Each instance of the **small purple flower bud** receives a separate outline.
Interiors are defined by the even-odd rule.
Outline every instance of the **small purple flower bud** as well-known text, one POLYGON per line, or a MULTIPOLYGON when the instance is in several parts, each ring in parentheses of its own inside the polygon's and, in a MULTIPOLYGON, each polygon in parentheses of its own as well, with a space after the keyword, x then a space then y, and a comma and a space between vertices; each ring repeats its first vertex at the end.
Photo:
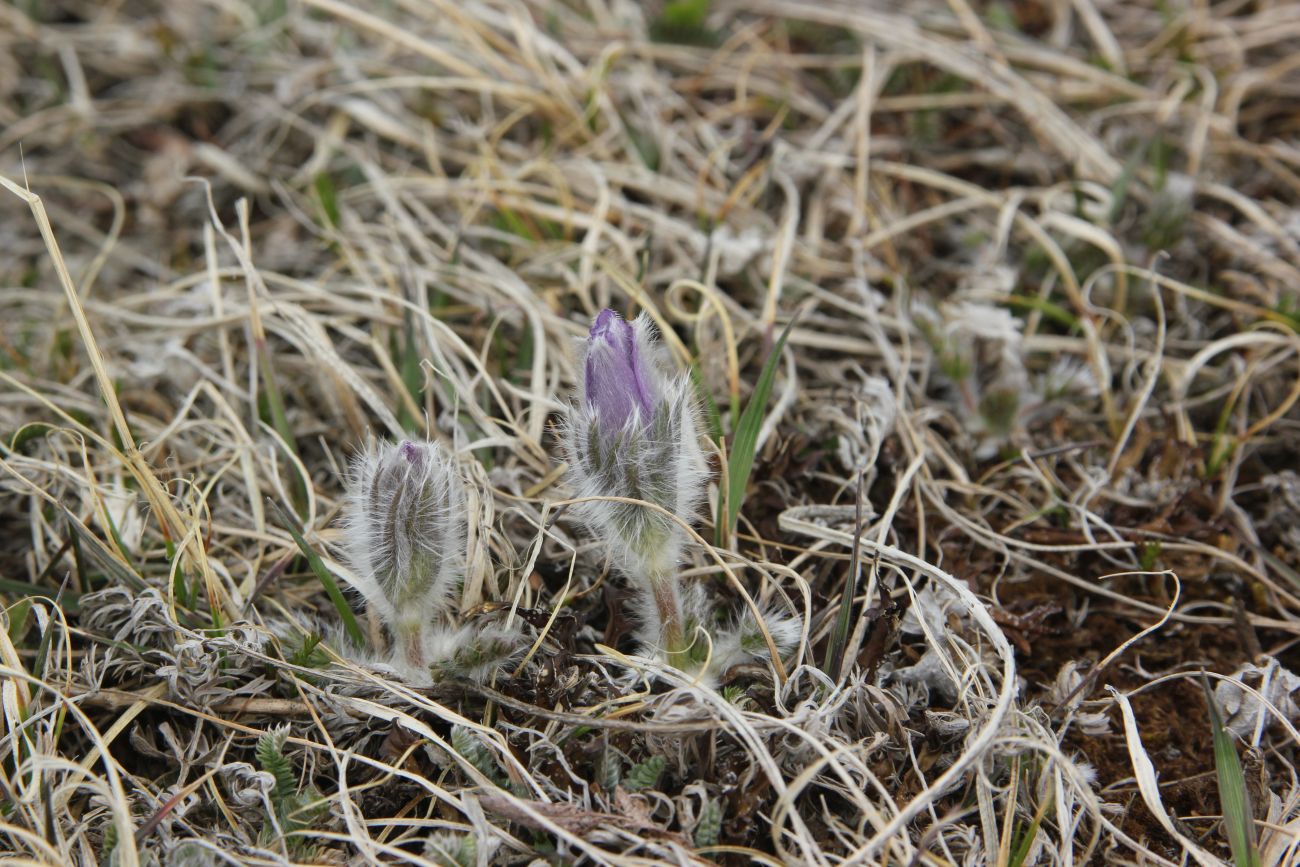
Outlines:
POLYGON ((418 470, 423 461, 423 451, 421 447, 409 441, 403 441, 399 447, 399 453, 414 467, 418 470))
POLYGON ((591 328, 586 347, 582 393, 585 403, 594 410, 605 434, 621 430, 634 415, 644 427, 653 418, 658 396, 655 380, 656 373, 641 350, 636 329, 610 309, 603 309, 591 328))
POLYGON ((585 346, 579 402, 570 409, 567 443, 571 477, 580 497, 622 497, 640 503, 593 500, 580 505, 576 512, 605 546, 616 567, 630 579, 641 602, 642 637, 648 647, 679 664, 691 637, 687 632, 695 594, 681 588, 675 574, 688 536, 676 520, 691 520, 709 479, 699 440, 694 392, 687 376, 669 377, 665 353, 655 344, 653 327, 645 314, 629 324, 607 309, 596 318, 585 346), (644 506, 646 502, 667 512, 644 506))
POLYGON ((450 614, 454 594, 463 581, 468 533, 465 482, 453 459, 436 444, 404 441, 399 445, 384 443, 374 446, 354 460, 346 498, 346 543, 354 584, 389 627, 412 671, 427 662, 422 635, 429 624, 450 614))

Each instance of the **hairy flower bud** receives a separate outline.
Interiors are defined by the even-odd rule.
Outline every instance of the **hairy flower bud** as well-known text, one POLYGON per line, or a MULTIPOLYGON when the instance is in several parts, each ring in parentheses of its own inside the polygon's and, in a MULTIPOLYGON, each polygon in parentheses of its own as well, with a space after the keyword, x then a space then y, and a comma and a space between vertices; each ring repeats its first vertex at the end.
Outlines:
POLYGON ((669 514, 639 504, 596 500, 580 505, 579 515, 605 544, 615 565, 632 579, 644 599, 643 627, 648 644, 678 655, 688 641, 682 594, 674 574, 687 536, 674 518, 691 520, 708 478, 699 441, 694 397, 688 377, 670 378, 662 349, 655 344, 652 325, 645 314, 630 324, 604 309, 596 319, 582 353, 583 374, 578 403, 569 412, 568 447, 571 469, 580 497, 620 497, 654 504, 669 514))
POLYGON ((467 540, 465 481, 452 459, 435 443, 403 442, 395 446, 384 442, 370 448, 353 462, 346 505, 346 542, 356 586, 394 633, 408 666, 418 669, 427 664, 424 634, 431 622, 450 613, 453 596, 463 581, 467 540))
POLYGON ((651 351, 637 343, 647 344, 644 330, 639 340, 636 327, 622 319, 613 310, 605 309, 597 317, 591 329, 586 349, 582 390, 584 399, 598 417, 602 428, 609 431, 621 430, 634 417, 643 427, 653 419, 658 395, 657 371, 651 369, 651 351))

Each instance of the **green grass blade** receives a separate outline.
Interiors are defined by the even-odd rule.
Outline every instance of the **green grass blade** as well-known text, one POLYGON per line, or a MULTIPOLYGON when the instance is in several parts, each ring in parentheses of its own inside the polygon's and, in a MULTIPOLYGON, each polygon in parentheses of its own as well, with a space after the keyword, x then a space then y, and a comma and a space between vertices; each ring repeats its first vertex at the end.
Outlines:
POLYGON ((283 524, 293 538, 314 573, 323 586, 336 609, 350 638, 359 646, 365 646, 365 637, 353 613, 336 581, 326 568, 320 557, 310 547, 294 525, 274 501, 268 501, 279 515, 283 524))
POLYGON ((776 371, 784 346, 797 320, 797 315, 786 327, 775 343, 735 430, 728 463, 728 480, 726 496, 725 526, 729 534, 733 531, 746 490, 753 465, 759 432, 774 381, 776 371))
POLYGON ((855 503, 854 539, 849 567, 845 577, 835 626, 828 643, 823 670, 833 680, 838 682, 851 632, 853 603, 857 591, 858 579, 861 568, 861 535, 864 531, 862 501, 864 494, 862 473, 859 471, 855 485, 856 494, 855 503))
POLYGON ((21 639, 26 630, 27 622, 32 605, 32 597, 24 597, 14 603, 5 616, 5 621, 7 625, 7 632, 10 642, 16 646, 21 646, 21 639))
MULTIPOLYGON (((12 579, 0 578, 0 592, 14 595, 24 599, 36 597, 53 599, 58 592, 52 589, 12 579)), ((80 610, 79 606, 80 594, 72 591, 65 590, 60 601, 60 606, 66 613, 77 614, 80 610)))
POLYGON ((1029 824, 1019 836, 1018 841, 1007 862, 1007 867, 1023 867, 1041 827, 1043 820, 1053 803, 1053 794, 1049 788, 1048 794, 1036 811, 1029 824))
POLYGON ((149 585, 126 560, 125 547, 117 535, 117 531, 110 516, 106 518, 110 533, 114 538, 115 548, 102 540, 84 525, 79 518, 64 506, 60 505, 60 509, 77 541, 87 563, 103 574, 111 585, 128 586, 138 590, 145 590, 149 585))
POLYGON ((1261 867, 1261 859, 1256 845, 1254 821, 1243 772, 1232 735, 1226 729, 1207 679, 1202 672, 1202 682, 1210 712, 1213 735, 1215 765, 1225 830, 1236 867, 1261 867))
MULTIPOLYGON (((275 374, 270 348, 267 340, 263 338, 255 341, 259 369, 263 387, 260 398, 267 420, 283 442, 287 450, 295 457, 299 456, 295 436, 288 420, 284 402, 275 374)), ((302 476, 296 463, 291 462, 289 470, 293 475, 293 494, 295 507, 300 514, 304 514, 309 481, 302 476)))

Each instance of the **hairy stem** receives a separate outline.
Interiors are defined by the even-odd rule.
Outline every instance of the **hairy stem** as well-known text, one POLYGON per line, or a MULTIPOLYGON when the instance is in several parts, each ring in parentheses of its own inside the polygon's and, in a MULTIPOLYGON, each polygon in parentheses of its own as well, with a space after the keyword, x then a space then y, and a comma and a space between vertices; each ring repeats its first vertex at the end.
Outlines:
POLYGON ((687 652, 688 644, 678 585, 672 570, 663 570, 649 576, 649 587, 658 618, 660 629, 660 638, 668 663, 681 670, 686 670, 688 658, 687 652))
POLYGON ((399 643, 406 662, 415 669, 423 669, 427 666, 423 642, 423 635, 422 624, 417 620, 405 620, 398 623, 396 639, 399 643))

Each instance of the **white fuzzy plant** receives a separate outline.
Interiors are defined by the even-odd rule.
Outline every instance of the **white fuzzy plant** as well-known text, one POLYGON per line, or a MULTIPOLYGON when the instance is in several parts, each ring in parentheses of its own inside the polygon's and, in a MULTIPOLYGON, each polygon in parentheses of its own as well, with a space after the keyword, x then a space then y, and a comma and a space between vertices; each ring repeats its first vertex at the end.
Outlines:
POLYGON ((603 545, 614 566, 627 577, 633 589, 642 649, 678 668, 712 680, 735 664, 764 656, 767 648, 762 627, 766 627, 783 655, 797 644, 800 621, 772 612, 765 613, 762 626, 749 615, 715 630, 713 610, 696 585, 683 586, 677 575, 690 536, 681 525, 694 520, 710 477, 700 443, 697 405, 688 375, 672 375, 666 353, 656 341, 653 325, 645 314, 630 324, 608 309, 598 315, 582 348, 582 377, 577 401, 569 408, 566 441, 571 477, 581 500, 576 513, 603 545))
POLYGON ((353 584, 384 623, 392 637, 386 663, 411 682, 428 683, 436 670, 484 680, 520 646, 517 634, 498 627, 456 623, 456 598, 464 584, 468 546, 467 482, 456 462, 438 443, 404 441, 399 444, 375 443, 352 460, 344 511, 345 549, 353 574, 353 584))

